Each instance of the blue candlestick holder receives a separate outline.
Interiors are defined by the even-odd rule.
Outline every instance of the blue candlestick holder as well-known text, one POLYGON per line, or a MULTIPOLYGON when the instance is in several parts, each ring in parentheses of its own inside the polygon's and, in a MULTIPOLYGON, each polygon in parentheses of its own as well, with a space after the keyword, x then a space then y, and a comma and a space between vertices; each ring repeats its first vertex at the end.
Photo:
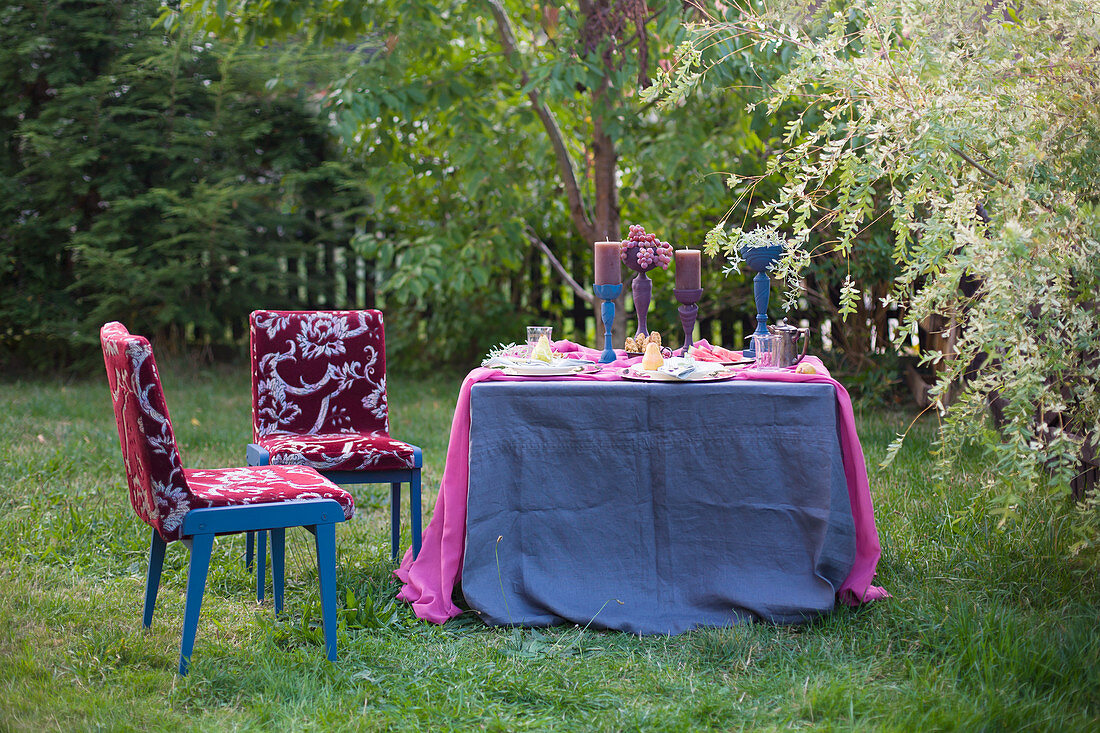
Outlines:
POLYGON ((611 343, 611 331, 615 313, 615 300, 622 292, 622 283, 616 284, 596 284, 593 289, 596 295, 604 301, 601 307, 601 316, 604 327, 604 349, 599 360, 601 364, 613 362, 617 358, 611 343))
POLYGON ((753 335, 767 335, 767 310, 770 297, 771 283, 767 271, 782 255, 782 247, 777 245, 742 250, 742 256, 749 268, 757 272, 753 282, 754 300, 757 312, 757 327, 753 334, 747 336, 747 343, 742 353, 745 358, 755 358, 753 335))

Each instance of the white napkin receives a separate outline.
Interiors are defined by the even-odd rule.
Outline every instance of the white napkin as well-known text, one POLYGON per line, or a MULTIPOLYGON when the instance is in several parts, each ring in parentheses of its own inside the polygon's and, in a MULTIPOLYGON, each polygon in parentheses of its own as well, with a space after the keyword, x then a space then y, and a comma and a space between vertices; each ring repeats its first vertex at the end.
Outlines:
POLYGON ((657 371, 681 380, 689 380, 709 377, 723 368, 721 364, 709 362, 701 362, 693 359, 681 357, 669 357, 657 371))

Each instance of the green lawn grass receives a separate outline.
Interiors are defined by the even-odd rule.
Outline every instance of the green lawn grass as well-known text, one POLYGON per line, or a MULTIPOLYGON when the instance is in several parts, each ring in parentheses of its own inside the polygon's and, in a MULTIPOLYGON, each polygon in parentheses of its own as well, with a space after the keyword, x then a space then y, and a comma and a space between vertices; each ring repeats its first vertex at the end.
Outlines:
MULTIPOLYGON (((1070 508, 1061 497, 1030 500, 1002 524, 991 512, 984 465, 971 455, 963 472, 938 480, 929 457, 932 426, 921 424, 889 470, 875 469, 889 442, 912 416, 856 408, 884 547, 879 579, 895 597, 862 610, 842 609, 805 627, 746 626, 649 639, 573 627, 542 630, 491 629, 463 616, 441 627, 419 621, 399 602, 388 554, 388 487, 357 487, 357 517, 338 529, 338 587, 343 616, 338 664, 326 662, 318 633, 319 609, 309 534, 289 532, 286 613, 276 619, 270 602, 256 606, 251 578, 242 566, 243 539, 217 541, 190 676, 176 677, 187 551, 171 544, 152 630, 140 627, 148 532, 129 507, 105 376, 83 381, 18 381, 0 386, 0 730, 177 729, 655 730, 795 728, 917 730, 1095 730, 1100 728, 1100 591, 1094 567, 1068 558, 1070 508)), ((240 465, 249 435, 249 387, 245 366, 199 370, 171 361, 160 366, 185 465, 193 467, 240 465)), ((407 382, 390 375, 393 433, 424 448, 425 523, 435 500, 459 376, 407 382)))

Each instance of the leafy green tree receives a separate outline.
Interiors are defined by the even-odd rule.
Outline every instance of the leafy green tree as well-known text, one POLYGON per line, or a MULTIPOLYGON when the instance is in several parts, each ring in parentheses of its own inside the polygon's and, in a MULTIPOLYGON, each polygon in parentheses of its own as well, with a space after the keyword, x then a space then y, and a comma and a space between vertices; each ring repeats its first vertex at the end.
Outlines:
POLYGON ((361 213, 368 194, 357 184, 364 176, 346 165, 329 162, 330 140, 326 126, 297 94, 271 91, 264 86, 277 67, 277 56, 230 47, 185 35, 175 41, 151 26, 161 6, 152 2, 34 2, 6 4, 0 12, 0 127, 4 133, 0 165, 0 357, 26 365, 64 365, 95 350, 99 324, 117 317, 136 330, 171 339, 178 348, 194 343, 211 348, 240 343, 250 309, 301 302, 299 273, 286 265, 313 255, 334 237, 348 240, 353 229, 340 218, 361 213))
MULTIPOLYGON (((360 240, 362 254, 377 260, 390 310, 388 319, 408 318, 405 334, 418 334, 437 357, 484 348, 487 340, 514 340, 524 317, 558 289, 557 283, 528 281, 533 260, 545 258, 574 297, 590 302, 591 242, 624 236, 625 221, 643 223, 679 247, 698 246, 710 224, 731 206, 719 170, 707 170, 721 150, 745 150, 755 156, 764 145, 750 128, 766 121, 767 114, 743 119, 735 102, 720 94, 686 104, 671 115, 660 115, 637 94, 682 37, 685 12, 680 2, 643 3, 636 0, 585 0, 571 4, 487 0, 469 5, 400 0, 367 3, 238 0, 184 3, 184 12, 219 35, 264 43, 289 39, 347 44, 347 68, 329 87, 328 102, 344 141, 371 172, 369 183, 382 227, 360 240)), ((703 311, 716 314, 730 294, 715 270, 703 311)), ((654 304, 666 310, 654 322, 677 323, 673 302, 654 304)), ((625 333, 622 307, 615 326, 619 339, 625 333)))
MULTIPOLYGON (((879 212, 875 192, 885 192, 881 210, 896 233, 893 256, 899 270, 895 286, 883 300, 905 305, 899 340, 906 343, 924 326, 938 321, 944 346, 925 349, 922 359, 939 370, 929 398, 944 414, 942 444, 947 455, 974 440, 997 459, 990 481, 1001 486, 1007 512, 1024 488, 1043 486, 1051 471, 1062 480, 1075 475, 1082 459, 1095 465, 1100 428, 1100 322, 1095 294, 1100 290, 1100 83, 1100 13, 1084 0, 1034 0, 1020 6, 976 0, 852 0, 844 3, 786 2, 767 6, 740 2, 735 13, 702 26, 681 53, 687 65, 660 79, 672 101, 687 93, 706 69, 696 50, 719 39, 760 49, 788 48, 792 64, 760 102, 773 110, 796 99, 806 112, 788 125, 785 151, 770 160, 768 172, 783 182, 754 214, 810 243, 816 235, 855 264, 863 255, 863 233, 879 212), (995 402, 998 431, 983 418, 990 398, 995 402)), ((840 311, 852 313, 864 295, 847 275, 840 311)), ((796 260, 786 262, 797 280, 796 260)))

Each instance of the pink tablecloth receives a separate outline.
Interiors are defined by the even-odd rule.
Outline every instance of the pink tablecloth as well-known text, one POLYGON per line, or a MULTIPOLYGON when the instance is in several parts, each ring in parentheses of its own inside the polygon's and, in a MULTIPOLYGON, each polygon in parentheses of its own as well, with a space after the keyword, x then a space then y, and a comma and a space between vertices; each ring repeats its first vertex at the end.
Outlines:
MULTIPOLYGON (((470 396, 472 385, 482 381, 508 381, 532 379, 528 377, 509 377, 494 369, 478 368, 470 372, 462 384, 452 423, 445 468, 432 518, 424 533, 421 551, 415 561, 408 549, 395 574, 404 584, 397 598, 411 603, 417 617, 441 624, 463 611, 451 601, 455 585, 461 577, 465 539, 469 460, 470 396)), ((836 392, 842 452, 856 534, 856 555, 852 569, 837 594, 838 601, 850 605, 857 605, 889 596, 885 590, 872 584, 881 550, 873 510, 864 458, 856 430, 850 397, 844 387, 833 379, 817 358, 806 358, 819 372, 813 375, 798 374, 793 371, 770 371, 744 370, 735 378, 793 382, 817 382, 833 384, 836 392)), ((545 378, 549 380, 580 380, 615 381, 619 379, 618 368, 636 362, 639 358, 627 359, 620 350, 618 359, 598 373, 545 378)), ((599 351, 562 341, 554 345, 556 351, 594 360, 600 357, 599 351)))

